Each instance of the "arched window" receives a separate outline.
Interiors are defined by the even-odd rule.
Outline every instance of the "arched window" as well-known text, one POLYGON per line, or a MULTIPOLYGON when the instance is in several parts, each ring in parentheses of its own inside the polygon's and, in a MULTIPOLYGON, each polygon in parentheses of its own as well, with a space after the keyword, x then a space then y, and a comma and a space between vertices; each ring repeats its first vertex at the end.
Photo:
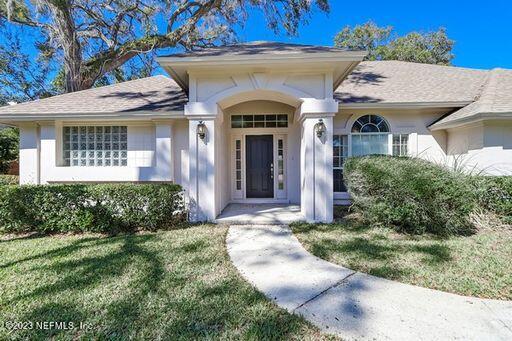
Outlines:
POLYGON ((365 115, 357 119, 353 124, 351 132, 354 133, 385 133, 389 132, 389 127, 386 121, 381 117, 377 115, 365 115))
POLYGON ((347 157, 354 156, 362 156, 372 154, 376 154, 400 156, 405 156, 409 155, 408 148, 409 134, 391 134, 391 130, 387 121, 379 115, 368 114, 357 118, 351 127, 350 134, 336 135, 333 136, 333 176, 334 192, 346 192, 343 173, 344 163, 347 157))
POLYGON ((354 123, 351 130, 352 134, 352 156, 360 156, 374 154, 382 154, 384 155, 389 154, 389 140, 388 136, 390 131, 388 123, 381 117, 377 115, 365 115, 358 118, 354 123))

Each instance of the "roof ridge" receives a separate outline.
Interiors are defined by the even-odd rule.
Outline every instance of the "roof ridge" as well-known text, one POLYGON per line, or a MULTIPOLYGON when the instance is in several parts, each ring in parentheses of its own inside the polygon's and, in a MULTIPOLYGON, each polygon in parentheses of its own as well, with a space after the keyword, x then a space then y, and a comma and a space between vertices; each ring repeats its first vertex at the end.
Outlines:
MULTIPOLYGON (((368 60, 366 61, 361 62, 364 63, 396 63, 411 64, 424 66, 429 67, 451 68, 456 69, 470 70, 474 71, 489 72, 495 69, 483 69, 467 67, 463 66, 449 65, 434 64, 415 62, 396 60, 368 60)), ((508 69, 496 68, 497 69, 508 70, 512 71, 512 69, 508 69)))
POLYGON ((489 70, 492 71, 496 71, 496 72, 500 71, 511 72, 512 70, 512 69, 510 69, 502 67, 495 67, 489 70))
POLYGON ((489 84, 494 73, 492 71, 494 70, 489 70, 489 71, 485 78, 484 82, 480 85, 479 90, 474 102, 480 101, 488 89, 489 84))
POLYGON ((244 45, 263 44, 284 44, 288 45, 307 46, 318 46, 329 47, 331 46, 318 45, 314 45, 301 43, 289 42, 276 41, 264 40, 249 40, 251 41, 240 42, 236 42, 231 44, 223 45, 213 46, 213 48, 218 47, 226 47, 240 45, 244 45))
POLYGON ((493 111, 496 106, 497 97, 496 94, 497 83, 499 82, 498 78, 503 74, 500 71, 504 70, 500 68, 493 68, 489 74, 489 80, 484 89, 483 90, 482 96, 489 96, 490 98, 490 106, 491 104, 490 110, 493 111))

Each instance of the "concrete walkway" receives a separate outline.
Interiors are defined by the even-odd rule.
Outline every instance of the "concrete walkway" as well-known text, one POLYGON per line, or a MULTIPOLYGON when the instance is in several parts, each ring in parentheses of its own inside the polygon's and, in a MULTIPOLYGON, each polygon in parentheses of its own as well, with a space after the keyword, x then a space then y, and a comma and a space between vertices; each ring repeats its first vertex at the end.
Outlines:
POLYGON ((221 214, 216 218, 215 222, 225 224, 260 224, 264 225, 273 224, 287 224, 298 221, 303 221, 305 220, 301 213, 300 206, 289 204, 240 204, 232 203, 225 207, 221 214))
POLYGON ((320 259, 307 252, 291 232, 287 226, 269 226, 239 225, 230 227, 227 239, 227 248, 232 261, 245 278, 275 303, 293 313, 301 315, 324 331, 340 335, 343 339, 358 340, 512 340, 512 302, 472 298, 404 284, 356 272, 320 259))

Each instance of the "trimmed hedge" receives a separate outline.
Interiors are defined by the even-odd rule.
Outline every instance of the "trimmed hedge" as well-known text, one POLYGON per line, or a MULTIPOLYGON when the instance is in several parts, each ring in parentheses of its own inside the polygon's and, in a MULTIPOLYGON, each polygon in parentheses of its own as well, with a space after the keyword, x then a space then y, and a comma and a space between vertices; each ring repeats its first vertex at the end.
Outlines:
POLYGON ((5 185, 15 185, 19 184, 19 177, 15 175, 7 175, 1 174, 0 177, 0 186, 5 185))
POLYGON ((58 233, 71 232, 101 232, 114 233, 120 231, 170 229, 183 223, 186 219, 185 209, 181 187, 173 184, 106 184, 96 185, 75 184, 71 185, 7 186, 0 186, 0 232, 24 232, 58 233))
POLYGON ((450 171, 443 167, 421 159, 384 156, 367 156, 348 159, 344 166, 344 173, 348 189, 353 201, 354 206, 369 223, 395 227, 398 231, 414 234, 431 233, 439 235, 470 234, 475 232, 476 228, 470 217, 477 207, 473 186, 466 176, 450 171))

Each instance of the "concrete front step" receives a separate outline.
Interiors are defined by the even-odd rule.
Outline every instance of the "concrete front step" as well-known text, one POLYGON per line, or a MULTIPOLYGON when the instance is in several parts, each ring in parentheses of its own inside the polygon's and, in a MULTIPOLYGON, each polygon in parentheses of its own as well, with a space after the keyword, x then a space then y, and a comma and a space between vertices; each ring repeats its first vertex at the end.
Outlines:
POLYGON ((301 213, 300 206, 287 204, 229 204, 215 220, 215 222, 225 224, 254 224, 265 225, 288 224, 299 221, 304 221, 304 218, 301 213))

